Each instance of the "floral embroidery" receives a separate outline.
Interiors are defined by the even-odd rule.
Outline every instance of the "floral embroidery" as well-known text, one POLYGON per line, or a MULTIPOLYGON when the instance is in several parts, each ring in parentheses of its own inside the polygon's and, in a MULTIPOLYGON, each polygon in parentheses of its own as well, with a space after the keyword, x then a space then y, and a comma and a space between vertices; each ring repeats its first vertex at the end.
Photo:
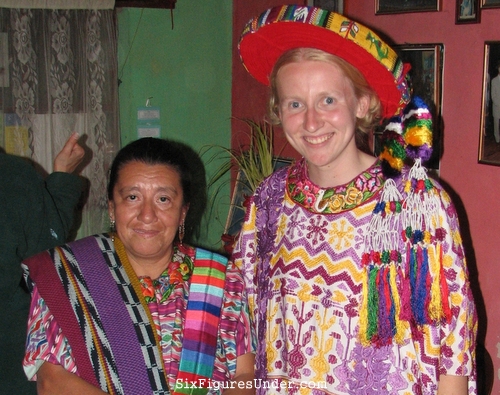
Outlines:
POLYGON ((383 186, 384 178, 378 162, 373 165, 347 184, 325 189, 321 188, 308 179, 306 163, 304 158, 290 167, 290 169, 287 180, 287 190, 292 200, 313 213, 330 214, 350 210, 371 199, 383 186))
POLYGON ((174 251, 171 263, 159 277, 153 280, 149 277, 139 277, 143 295, 147 303, 149 303, 155 300, 159 303, 163 303, 170 295, 176 287, 189 279, 193 271, 193 258, 187 254, 187 251, 184 251, 183 246, 174 246, 174 251))

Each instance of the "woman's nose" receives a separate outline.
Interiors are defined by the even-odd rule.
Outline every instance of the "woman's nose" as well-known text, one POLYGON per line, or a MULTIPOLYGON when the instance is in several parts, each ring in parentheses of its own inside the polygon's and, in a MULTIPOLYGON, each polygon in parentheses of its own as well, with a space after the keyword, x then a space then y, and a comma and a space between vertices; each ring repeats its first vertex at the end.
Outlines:
POLYGON ((323 122, 319 113, 316 108, 312 107, 308 107, 305 113, 304 124, 304 129, 309 132, 311 133, 315 132, 322 127, 323 123, 323 122))
POLYGON ((153 221, 156 217, 156 214, 153 202, 146 200, 145 200, 142 205, 138 218, 140 220, 145 223, 149 223, 153 221))

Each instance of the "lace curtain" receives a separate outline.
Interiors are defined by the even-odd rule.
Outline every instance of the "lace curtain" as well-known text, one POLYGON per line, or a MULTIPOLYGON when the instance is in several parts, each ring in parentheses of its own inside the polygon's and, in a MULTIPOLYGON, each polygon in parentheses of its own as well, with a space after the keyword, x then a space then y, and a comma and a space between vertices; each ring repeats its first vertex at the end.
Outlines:
POLYGON ((52 170, 53 159, 73 131, 78 131, 91 156, 91 160, 82 173, 89 185, 83 207, 77 238, 108 230, 106 187, 108 170, 115 153, 119 148, 117 65, 117 47, 115 14, 113 10, 9 9, 0 7, 0 144, 10 153, 31 158, 49 174, 52 170))

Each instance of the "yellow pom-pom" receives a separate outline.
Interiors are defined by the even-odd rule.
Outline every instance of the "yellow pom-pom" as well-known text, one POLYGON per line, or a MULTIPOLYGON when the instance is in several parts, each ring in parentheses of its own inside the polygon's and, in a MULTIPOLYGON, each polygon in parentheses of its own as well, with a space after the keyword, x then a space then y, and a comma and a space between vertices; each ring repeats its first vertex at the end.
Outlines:
POLYGON ((425 144, 432 146, 432 131, 427 128, 428 127, 422 126, 412 126, 414 127, 409 127, 404 135, 405 142, 409 145, 416 146, 421 146, 425 144))
POLYGON ((399 158, 396 158, 389 153, 389 152, 385 150, 379 155, 380 159, 385 160, 386 160, 393 169, 399 170, 403 169, 404 161, 399 158))

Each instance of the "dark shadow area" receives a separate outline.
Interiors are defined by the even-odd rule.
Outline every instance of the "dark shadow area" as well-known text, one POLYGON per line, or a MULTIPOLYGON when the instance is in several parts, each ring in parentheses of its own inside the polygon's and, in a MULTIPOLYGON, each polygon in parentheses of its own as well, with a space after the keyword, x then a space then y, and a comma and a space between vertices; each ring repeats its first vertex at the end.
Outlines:
POLYGON ((184 239, 187 244, 195 244, 195 240, 199 238, 201 229, 201 223, 203 215, 207 207, 208 198, 207 193, 207 185, 205 167, 203 162, 197 152, 187 144, 177 141, 169 140, 175 145, 182 151, 183 151, 192 176, 192 199, 185 221, 185 234, 184 239))
POLYGON ((478 343, 476 350, 476 358, 478 377, 478 395, 490 395, 492 391, 494 379, 494 367, 492 359, 485 347, 484 343, 478 343))

